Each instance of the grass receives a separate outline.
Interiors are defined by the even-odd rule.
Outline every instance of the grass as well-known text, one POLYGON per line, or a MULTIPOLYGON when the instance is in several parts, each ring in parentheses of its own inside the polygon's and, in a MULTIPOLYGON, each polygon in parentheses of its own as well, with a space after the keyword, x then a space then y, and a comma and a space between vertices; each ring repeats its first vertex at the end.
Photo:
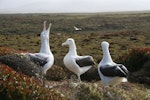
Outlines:
MULTIPOLYGON (((21 52, 39 52, 40 46, 40 39, 39 35, 42 30, 42 24, 45 19, 49 22, 47 23, 52 22, 52 27, 50 37, 50 46, 55 58, 55 62, 53 68, 49 70, 47 77, 48 81, 49 80, 47 84, 53 85, 52 91, 54 90, 50 96, 58 98, 60 97, 60 94, 72 100, 77 99, 81 100, 87 98, 87 100, 94 99, 92 100, 102 99, 106 100, 113 99, 117 99, 138 100, 142 99, 146 100, 150 99, 150 90, 148 85, 148 87, 144 85, 135 83, 131 83, 121 84, 116 87, 103 88, 101 81, 97 78, 95 79, 99 81, 94 80, 89 82, 84 81, 82 87, 69 87, 69 83, 67 83, 68 78, 73 74, 64 67, 62 60, 64 56, 68 51, 68 47, 62 47, 61 45, 68 37, 74 38, 77 46, 77 51, 79 55, 91 55, 94 59, 97 64, 99 63, 102 57, 102 52, 100 43, 103 41, 108 41, 110 44, 110 51, 113 59, 119 63, 122 61, 117 59, 125 54, 133 48, 150 48, 150 42, 149 38, 150 36, 149 32, 150 20, 150 13, 137 13, 132 14, 25 14, 17 15, 19 14, 13 15, 0 15, 0 56, 12 53, 21 52), (73 26, 75 25, 80 27, 84 30, 80 31, 74 31, 73 26), (55 68, 63 71, 55 73, 55 68)), ((48 97, 47 93, 46 96, 41 92, 42 90, 51 92, 51 90, 40 87, 39 92, 44 97, 48 97)), ((6 86, 5 89, 10 91, 12 90, 7 88, 8 84, 6 82, 2 87, 6 86)), ((23 92, 21 92, 20 90, 18 94, 20 95, 25 98, 23 94, 19 94, 23 92)), ((5 81, 0 80, 1 84, 5 81)), ((133 75, 139 74, 139 71, 133 75)), ((149 77, 148 75, 143 74, 144 76, 149 77)), ((35 86, 40 86, 35 83, 35 86)), ((142 66, 146 66, 146 63, 142 66)), ((18 72, 17 75, 21 75, 18 72)), ((95 76, 95 73, 91 75, 95 76)), ((24 82, 22 79, 20 82, 24 82)), ((35 90, 32 87, 31 90, 35 90)), ((9 93, 12 95, 13 92, 9 93)), ((25 89, 28 90, 29 88, 25 89)))
MULTIPOLYGON (((70 34, 64 33, 60 35, 59 35, 56 33, 52 33, 50 37, 50 43, 51 49, 56 59, 60 59, 59 58, 59 57, 63 57, 66 53, 68 49, 68 47, 62 47, 61 44, 62 43, 68 38, 70 37, 74 38, 77 46, 77 50, 79 55, 86 55, 91 54, 98 64, 102 56, 102 52, 100 44, 103 41, 108 41, 110 44, 110 49, 113 59, 117 59, 116 58, 127 50, 129 49, 139 47, 137 48, 145 47, 149 47, 149 39, 148 41, 149 34, 147 33, 143 33, 135 34, 135 32, 125 31, 127 32, 121 33, 117 33, 106 35, 102 35, 98 33, 93 33, 85 34, 87 33, 79 34, 70 34), (133 40, 130 38, 134 37, 137 40, 133 40), (115 52, 120 52, 119 54, 115 52), (84 49, 84 53, 83 51, 84 49)), ((13 48, 19 50, 23 50, 29 52, 38 52, 40 48, 40 37, 34 34, 19 34, 21 35, 16 34, 10 35, 0 35, 0 46, 8 47, 13 48)), ((57 64, 57 60, 56 61, 56 65, 57 64)), ((61 66, 60 63, 59 66, 61 66)))

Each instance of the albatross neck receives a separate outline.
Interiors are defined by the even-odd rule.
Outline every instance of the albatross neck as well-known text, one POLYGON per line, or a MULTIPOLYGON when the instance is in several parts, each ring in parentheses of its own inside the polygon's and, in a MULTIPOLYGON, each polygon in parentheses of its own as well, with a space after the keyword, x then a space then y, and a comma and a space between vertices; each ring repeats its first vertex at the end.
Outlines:
POLYGON ((110 54, 109 49, 110 48, 107 47, 103 48, 103 55, 102 62, 107 62, 112 63, 113 61, 110 54))
POLYGON ((72 55, 77 55, 76 46, 74 42, 73 44, 69 45, 69 52, 68 53, 72 55))
POLYGON ((49 43, 49 39, 44 39, 46 40, 42 40, 42 42, 40 52, 43 53, 50 54, 51 52, 49 43))

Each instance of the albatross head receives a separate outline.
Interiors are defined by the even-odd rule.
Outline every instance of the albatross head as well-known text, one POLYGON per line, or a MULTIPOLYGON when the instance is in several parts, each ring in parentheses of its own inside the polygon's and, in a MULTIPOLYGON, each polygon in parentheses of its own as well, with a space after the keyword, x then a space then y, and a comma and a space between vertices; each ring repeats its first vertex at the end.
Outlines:
POLYGON ((73 45, 75 44, 74 39, 70 38, 68 38, 63 44, 62 42, 62 46, 66 45, 70 45, 68 46, 73 45))
POLYGON ((74 39, 70 38, 68 38, 63 44, 62 42, 62 46, 67 45, 69 45, 69 52, 68 53, 72 55, 77 55, 75 42, 74 39))
POLYGON ((103 50, 105 50, 109 47, 109 43, 105 41, 104 40, 101 44, 103 50))
POLYGON ((41 36, 40 34, 42 40, 49 39, 50 29, 52 25, 52 23, 50 23, 48 28, 46 30, 46 21, 44 21, 43 24, 43 31, 41 32, 41 36))

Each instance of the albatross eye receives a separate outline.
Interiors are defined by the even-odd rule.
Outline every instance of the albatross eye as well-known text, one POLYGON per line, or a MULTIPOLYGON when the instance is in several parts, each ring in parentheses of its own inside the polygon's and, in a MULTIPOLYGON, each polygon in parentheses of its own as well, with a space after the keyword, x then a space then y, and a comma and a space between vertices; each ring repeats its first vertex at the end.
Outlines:
POLYGON ((73 41, 72 37, 71 39, 70 37, 67 41, 70 43, 74 42, 73 41))
POLYGON ((71 40, 67 40, 70 42, 71 42, 71 40))

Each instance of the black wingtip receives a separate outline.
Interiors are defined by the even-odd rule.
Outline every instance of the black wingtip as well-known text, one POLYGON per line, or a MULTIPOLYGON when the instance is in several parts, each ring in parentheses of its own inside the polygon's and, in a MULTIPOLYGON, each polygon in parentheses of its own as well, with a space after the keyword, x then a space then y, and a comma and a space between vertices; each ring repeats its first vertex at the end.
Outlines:
POLYGON ((113 66, 108 65, 102 66, 100 68, 101 73, 105 76, 112 77, 118 76, 119 77, 127 77, 128 75, 128 71, 124 65, 118 64, 113 66))
POLYGON ((120 64, 119 66, 124 73, 126 77, 127 77, 129 73, 127 69, 124 65, 120 64))

